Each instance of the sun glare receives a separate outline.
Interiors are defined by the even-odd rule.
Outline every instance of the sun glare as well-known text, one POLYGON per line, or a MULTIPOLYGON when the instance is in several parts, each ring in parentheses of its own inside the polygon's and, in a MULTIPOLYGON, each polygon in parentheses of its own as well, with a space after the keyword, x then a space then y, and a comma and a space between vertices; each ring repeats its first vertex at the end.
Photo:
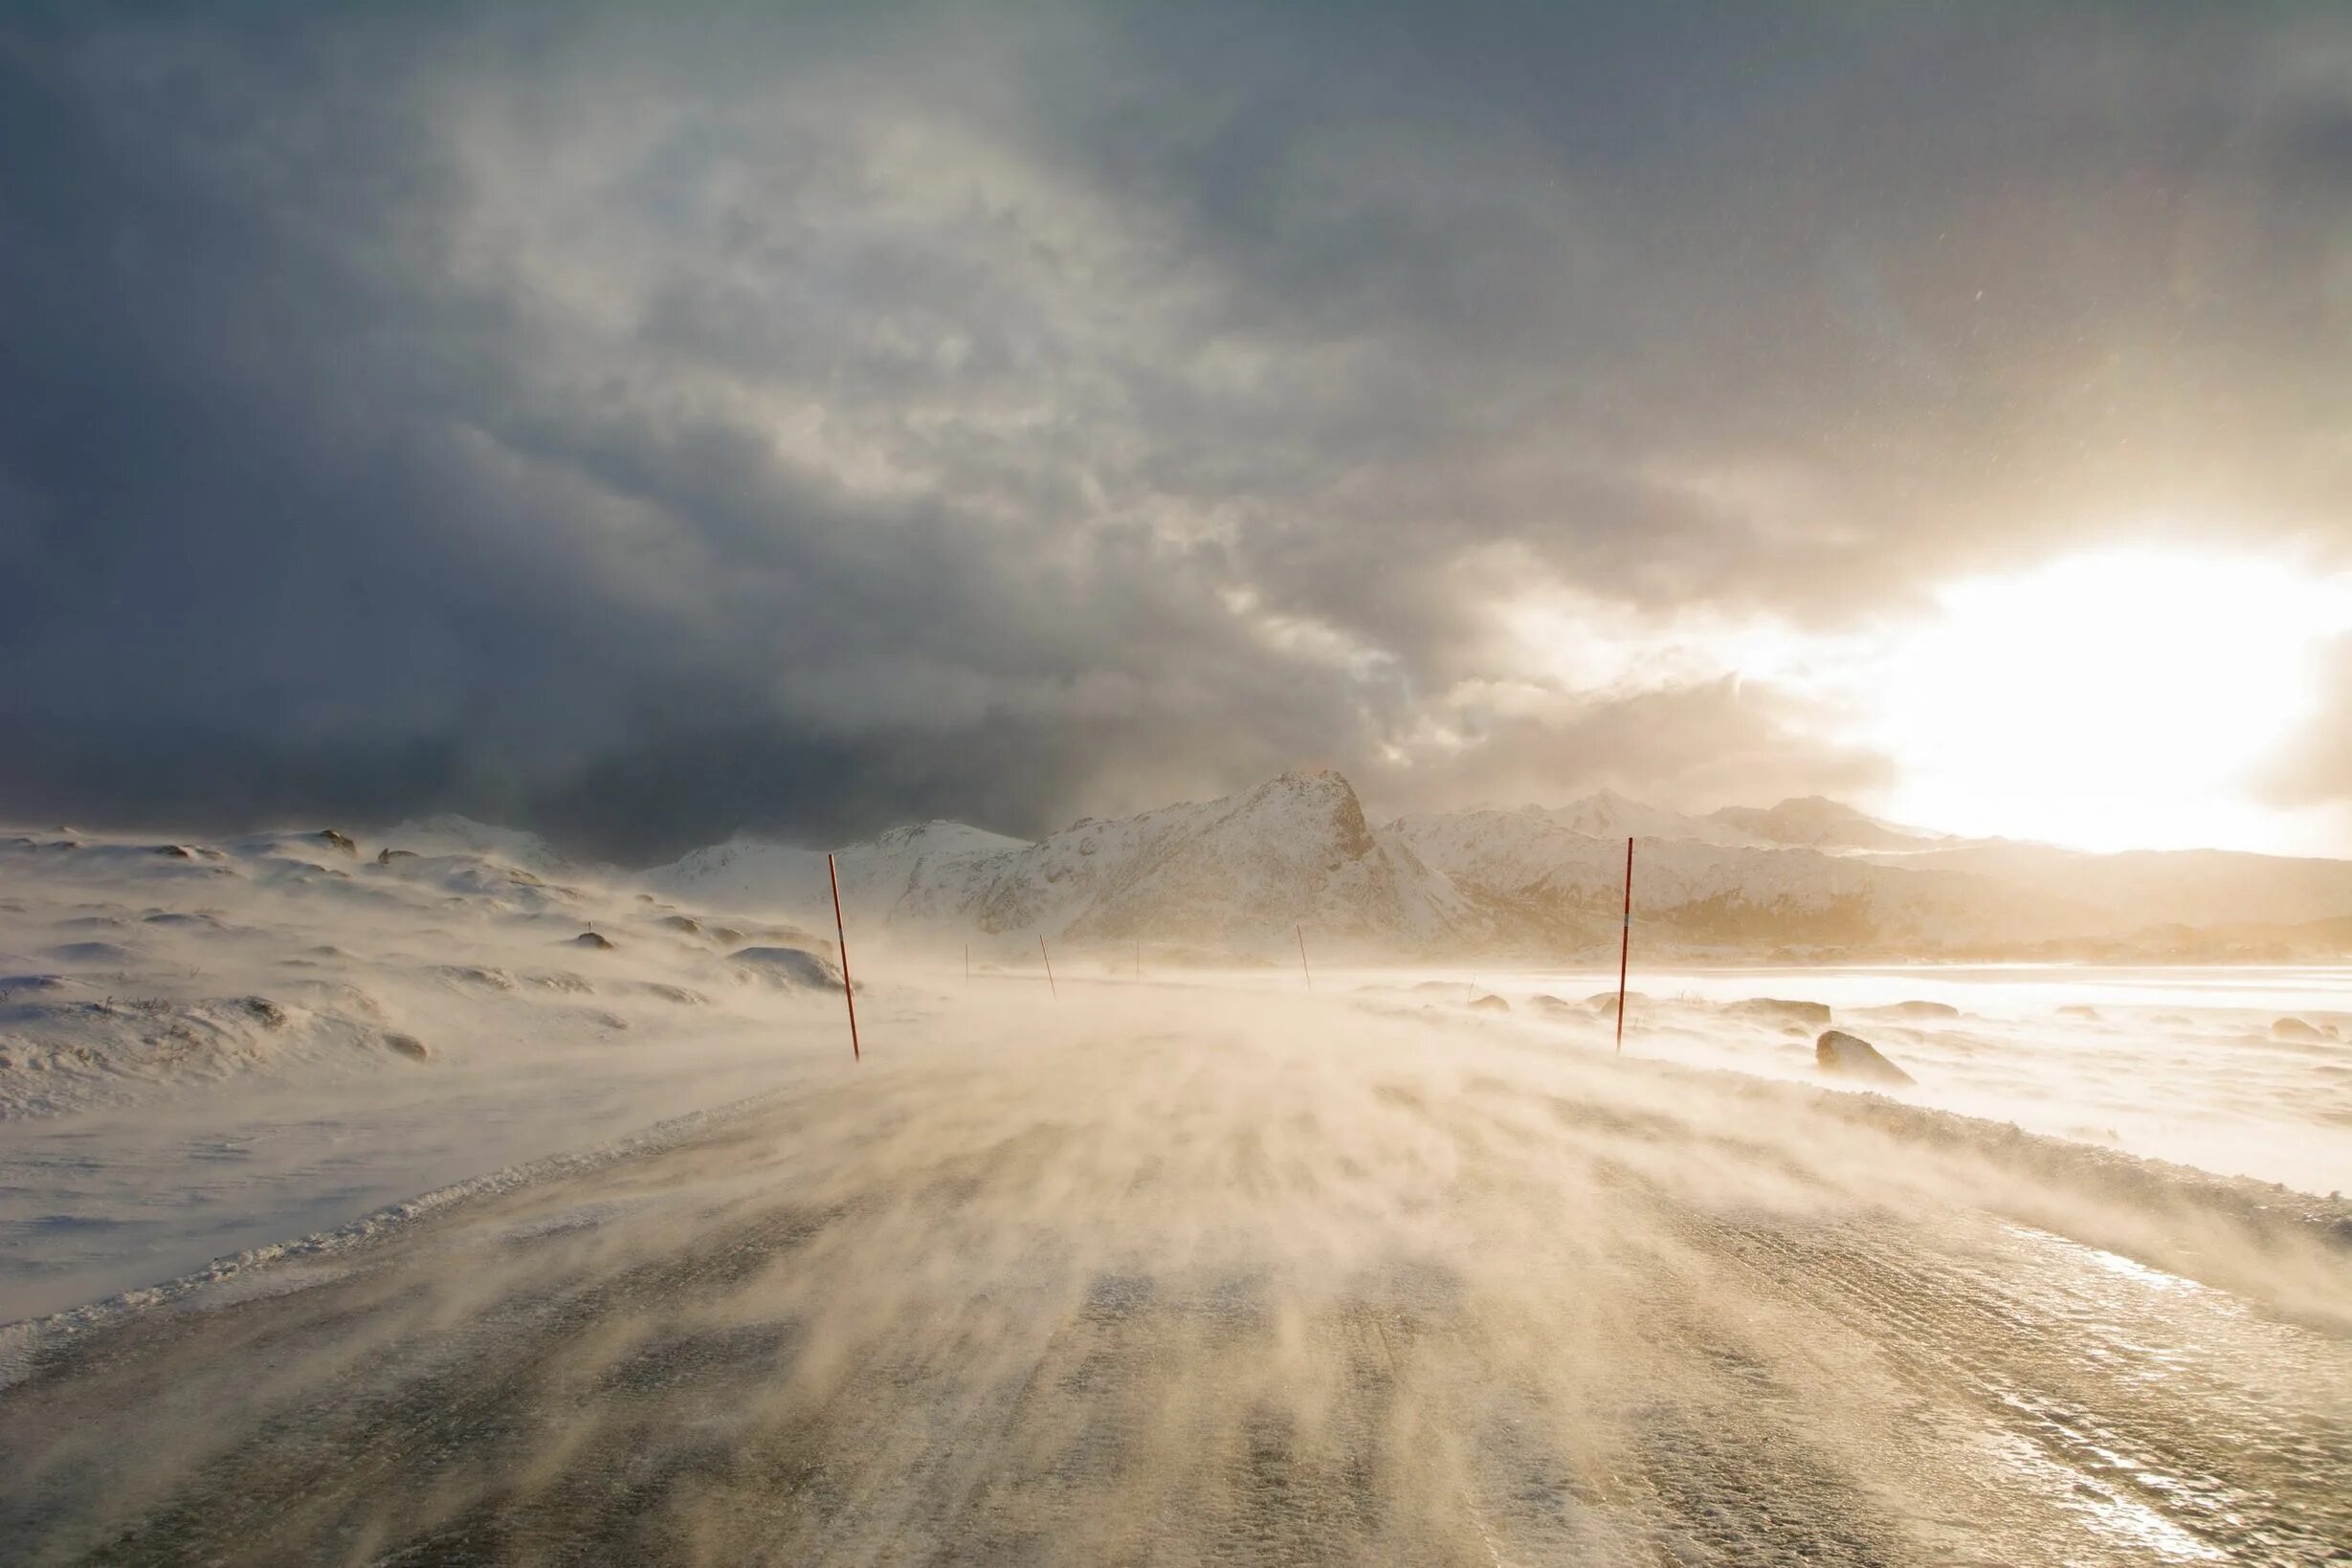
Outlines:
POLYGON ((2250 797, 2250 777, 2315 712, 2314 653, 2322 639, 2352 625, 2352 585, 2314 579, 2280 562, 2191 552, 2119 548, 2066 558, 2020 575, 1964 580, 1940 593, 1941 615, 1899 637, 1876 679, 1872 742, 1894 759, 1901 779, 1888 805, 1895 813, 1951 830, 2042 838, 2098 850, 2265 841, 2274 822, 2250 797))

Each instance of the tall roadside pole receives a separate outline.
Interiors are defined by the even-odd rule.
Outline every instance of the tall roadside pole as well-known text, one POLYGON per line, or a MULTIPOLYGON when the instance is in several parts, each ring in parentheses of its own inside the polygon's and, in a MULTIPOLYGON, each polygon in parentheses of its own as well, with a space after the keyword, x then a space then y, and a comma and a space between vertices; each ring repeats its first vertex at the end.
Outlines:
POLYGON ((1620 983, 1617 1007, 1615 1050, 1621 1055, 1626 1006, 1628 964, 1630 956, 1631 908, 1631 891, 1635 840, 1629 836, 1627 847, 1623 920, 1621 939, 1620 983))
POLYGON ((837 872, 832 854, 828 852, 829 878, 836 918, 837 948, 843 971, 845 998, 853 1041, 854 1060, 861 1062, 862 1054, 854 1010, 854 1003, 846 945, 846 938, 838 889, 837 872))

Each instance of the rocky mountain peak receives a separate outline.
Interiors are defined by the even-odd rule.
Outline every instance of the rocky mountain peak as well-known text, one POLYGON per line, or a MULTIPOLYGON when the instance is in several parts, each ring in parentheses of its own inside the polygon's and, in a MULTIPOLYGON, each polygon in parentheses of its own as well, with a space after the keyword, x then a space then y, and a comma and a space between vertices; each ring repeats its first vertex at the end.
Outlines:
POLYGON ((1236 824, 1260 815, 1271 818, 1265 826, 1279 836, 1296 842, 1321 839, 1347 860, 1361 858, 1374 848, 1374 838, 1359 799, 1347 778, 1333 769, 1310 770, 1288 770, 1244 796, 1228 821, 1236 824))

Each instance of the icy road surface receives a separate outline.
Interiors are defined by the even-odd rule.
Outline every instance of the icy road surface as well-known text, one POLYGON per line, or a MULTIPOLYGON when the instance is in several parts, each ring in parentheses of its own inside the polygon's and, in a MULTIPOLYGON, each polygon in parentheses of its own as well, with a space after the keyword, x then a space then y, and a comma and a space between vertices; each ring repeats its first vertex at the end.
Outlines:
POLYGON ((1548 1046, 1527 1035, 1258 999, 1192 1002, 1072 987, 1056 1008, 1008 1004, 927 1048, 883 1040, 766 1107, 649 1152, 459 1204, 354 1246, 238 1272, 185 1298, 49 1333, 0 1393, 0 1538, 11 1562, 1989 1563, 2352 1561, 2352 1258, 2341 1209, 2263 1205, 2263 1192, 1911 1107, 1548 1046))

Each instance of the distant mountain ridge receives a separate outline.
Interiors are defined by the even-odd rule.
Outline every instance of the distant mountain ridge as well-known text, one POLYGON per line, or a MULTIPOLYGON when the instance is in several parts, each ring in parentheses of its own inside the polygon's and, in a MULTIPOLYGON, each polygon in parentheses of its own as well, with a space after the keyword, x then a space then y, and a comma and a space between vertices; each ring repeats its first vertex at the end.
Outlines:
POLYGON ((1715 811, 1708 819, 1764 841, 1780 845, 1846 850, 1899 850, 1965 842, 1953 836, 1893 824, 1820 796, 1787 799, 1769 808, 1727 806, 1715 811))
MULTIPOLYGON (((2199 851, 2189 855, 2089 855, 2047 846, 1964 839, 1891 824, 1817 796, 1693 817, 1604 792, 1564 806, 1423 814, 1375 826, 1342 775, 1288 772, 1251 790, 1112 820, 1084 819, 1033 844, 947 821, 909 826, 836 850, 843 902, 854 918, 914 935, 1011 935, 1161 943, 1236 952, 1273 947, 1303 925, 1326 945, 1403 957, 1498 952, 1559 958, 1596 952, 1615 939, 1627 836, 1637 839, 1636 922, 1651 948, 1718 956, 2048 957, 2168 926, 2166 952, 2185 951, 2179 933, 2239 923, 2319 942, 2352 912, 2352 863, 2199 851)), ((649 889, 705 904, 814 915, 828 898, 824 852, 741 837, 641 874, 649 889)))
POLYGON ((1735 828, 1698 817, 1651 806, 1605 789, 1563 806, 1548 807, 1532 806, 1521 808, 1521 813, 1579 835, 1620 841, 1628 837, 1689 840, 1728 845, 1752 845, 1762 842, 1735 828))
MULTIPOLYGON (((1111 822, 1089 819, 1032 844, 949 823, 932 823, 835 851, 845 906, 900 926, 963 927, 991 935, 1011 932, 1223 943, 1263 941, 1310 920, 1322 932, 1376 944, 1441 944, 1475 933, 1468 902, 1447 878, 1431 872, 1394 832, 1370 826, 1348 781, 1335 773, 1286 773, 1250 791, 1205 803, 1186 803, 1111 822)), ((824 854, 747 839, 694 852, 645 876, 649 885, 671 895, 802 908, 824 883, 824 854)))

